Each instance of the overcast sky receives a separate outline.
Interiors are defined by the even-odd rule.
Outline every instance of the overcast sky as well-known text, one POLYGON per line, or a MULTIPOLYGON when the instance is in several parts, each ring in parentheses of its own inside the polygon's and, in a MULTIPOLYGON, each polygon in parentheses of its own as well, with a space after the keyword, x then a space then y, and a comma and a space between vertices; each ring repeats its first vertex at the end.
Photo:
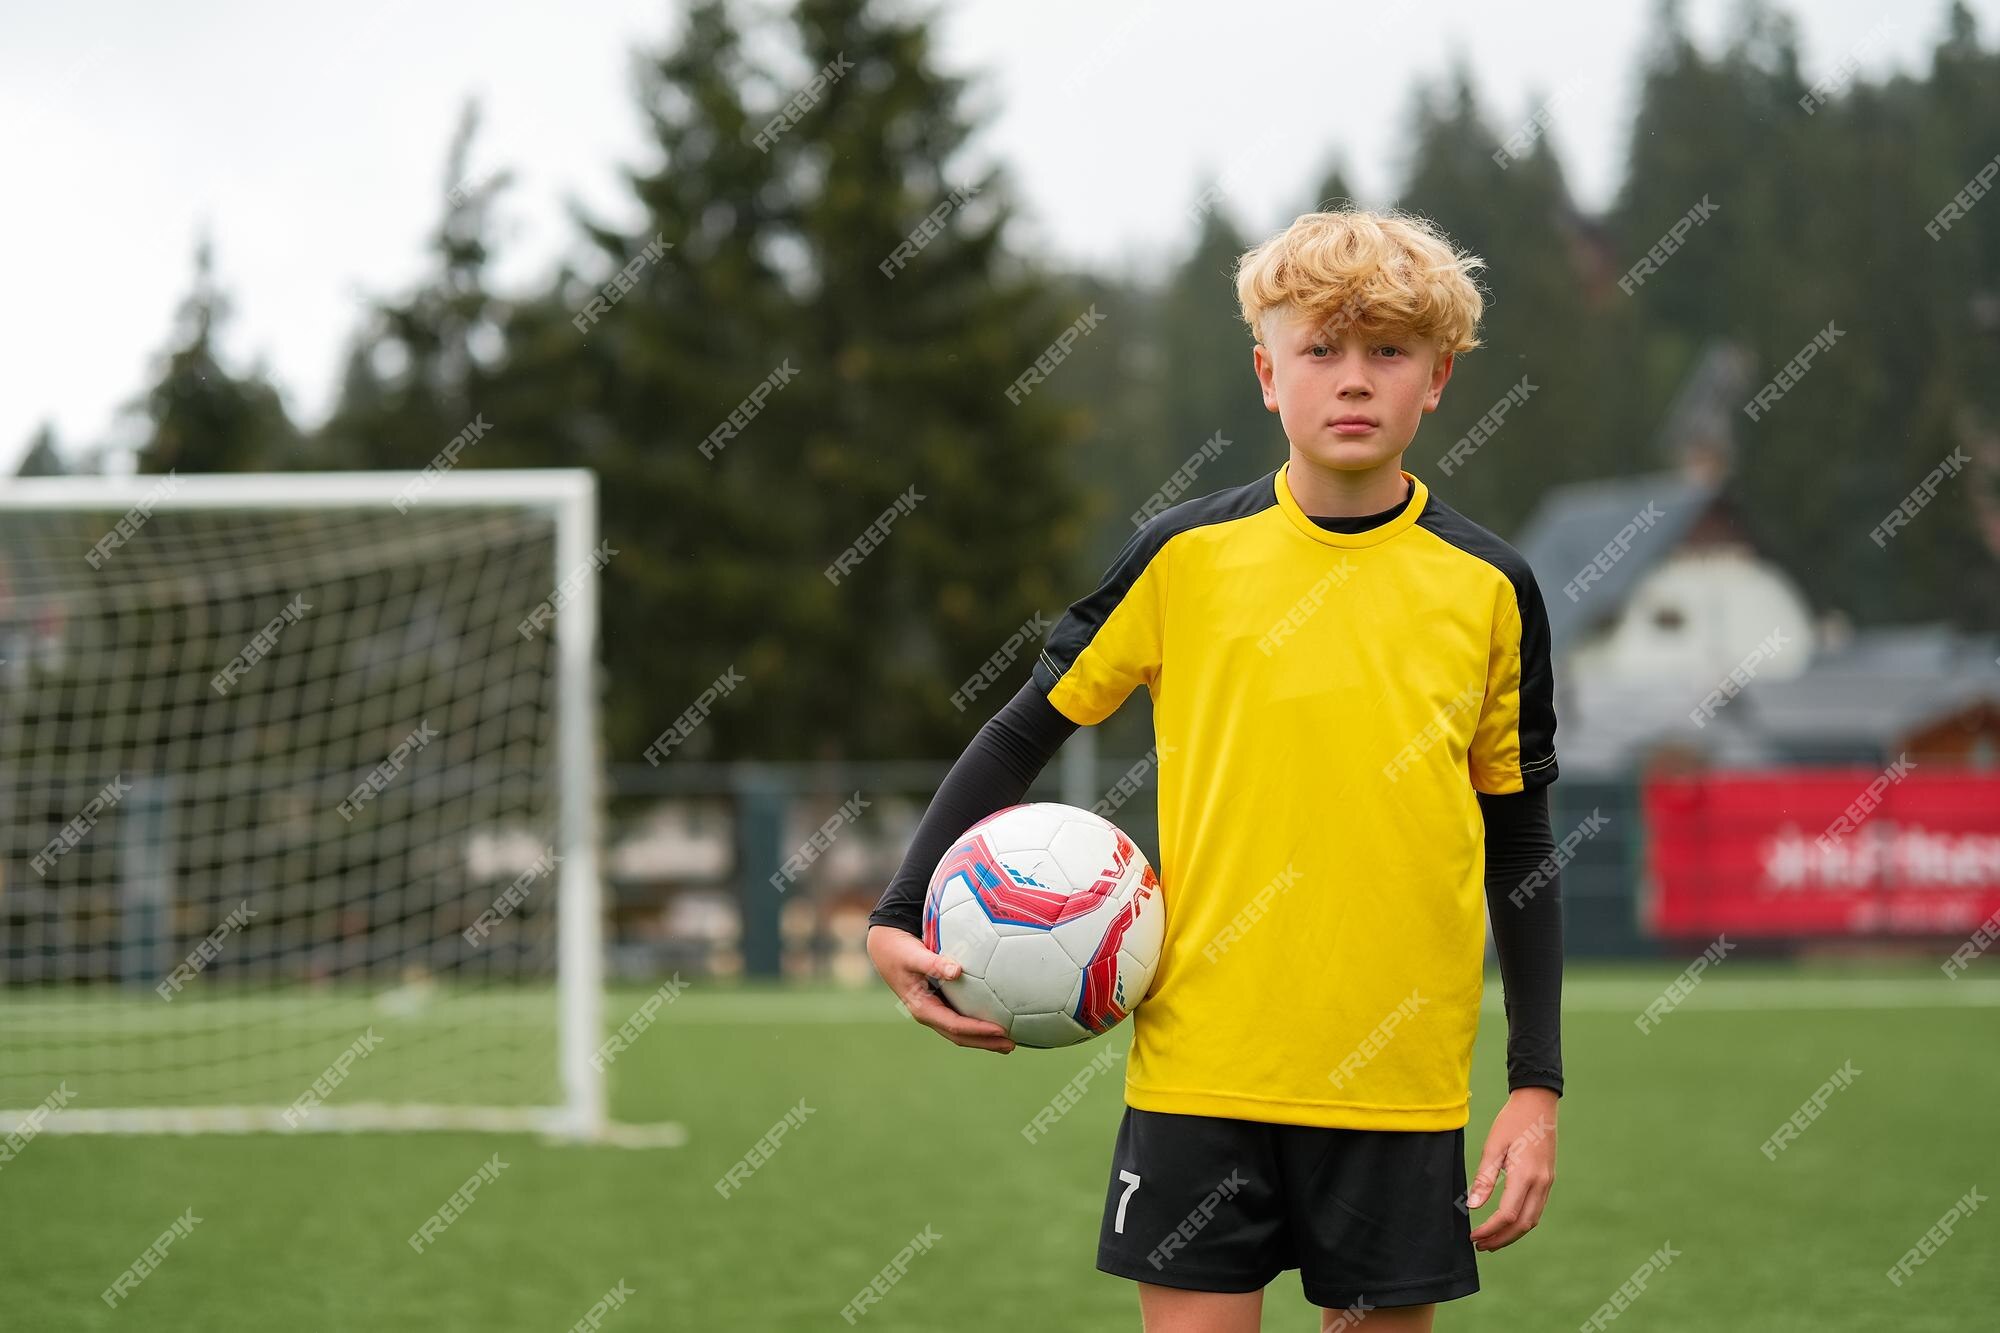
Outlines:
MULTIPOLYGON (((660 0, 583 0, 564 6, 508 0, 364 0, 358 5, 271 5, 242 0, 108 0, 96 5, 15 7, 0 51, 0 248, 15 306, 0 326, 0 474, 9 473, 37 423, 52 419, 67 447, 131 436, 119 409, 145 386, 190 280, 194 238, 206 225, 236 314, 223 347, 236 367, 262 360, 303 425, 327 412, 361 293, 396 294, 423 271, 422 242, 442 206, 444 158, 460 104, 475 95, 486 110, 473 176, 505 166, 517 179, 504 204, 499 287, 524 288, 576 247, 565 204, 572 199, 617 222, 632 219, 616 170, 646 160, 628 53, 675 30, 681 6, 660 0)), ((972 105, 993 114, 976 152, 1004 162, 1027 209, 1022 239, 1062 259, 1122 267, 1154 265, 1189 238, 1188 206, 1205 179, 1221 179, 1238 223, 1256 233, 1284 224, 1336 157, 1365 203, 1383 203, 1402 172, 1411 89, 1463 58, 1500 133, 1519 127, 1551 93, 1563 93, 1553 135, 1579 201, 1600 208, 1615 191, 1651 2, 1498 6, 1466 0, 1353 8, 1306 0, 965 1, 941 7, 940 51, 950 69, 980 75, 972 105)), ((1867 73, 1922 69, 1943 24, 1944 0, 1900 7, 1887 30, 1877 0, 1794 0, 1810 79, 1857 53, 1867 73)), ((1711 50, 1725 30, 1736 0, 1687 0, 1691 28, 1711 50)), ((1975 0, 1987 46, 2000 27, 2000 0, 1975 0)))

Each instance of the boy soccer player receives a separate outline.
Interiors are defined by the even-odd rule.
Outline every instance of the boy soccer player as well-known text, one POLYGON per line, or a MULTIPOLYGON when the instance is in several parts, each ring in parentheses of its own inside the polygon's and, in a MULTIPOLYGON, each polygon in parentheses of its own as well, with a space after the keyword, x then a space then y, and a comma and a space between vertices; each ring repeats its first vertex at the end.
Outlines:
POLYGON ((1096 1265, 1137 1281, 1147 1333, 1255 1333, 1264 1285, 1295 1267, 1325 1329, 1429 1330, 1436 1303, 1478 1291, 1475 1250, 1505 1247, 1536 1225, 1554 1177, 1562 936, 1546 788, 1556 777, 1549 631, 1540 592, 1518 552, 1444 504, 1400 464, 1423 415, 1436 409, 1457 354, 1473 349, 1483 301, 1470 275, 1481 266, 1421 218, 1353 211, 1307 215, 1241 259, 1236 282, 1263 396, 1291 443, 1287 463, 1253 483, 1179 504, 1144 522, 1095 591, 1072 605, 1051 631, 1028 684, 980 732, 939 789, 896 876, 870 919, 869 956, 919 1020, 960 1045, 1011 1051, 1002 1028, 953 1013, 928 986, 960 970, 917 939, 929 871, 970 824, 1017 801, 1074 727, 1102 722, 1141 683, 1152 695, 1158 748, 1160 875, 1168 923, 1160 968, 1138 1008, 1096 1265), (1506 999, 1509 1097, 1490 1131, 1468 1195, 1463 1158, 1487 914, 1492 922, 1506 999), (1506 1172, 1500 1207, 1474 1231, 1470 1216, 1506 1172))

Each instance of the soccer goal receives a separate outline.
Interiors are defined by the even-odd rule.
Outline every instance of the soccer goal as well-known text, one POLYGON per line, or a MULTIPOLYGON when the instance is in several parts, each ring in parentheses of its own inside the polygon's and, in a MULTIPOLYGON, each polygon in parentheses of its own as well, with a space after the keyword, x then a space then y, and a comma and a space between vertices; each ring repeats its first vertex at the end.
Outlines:
POLYGON ((0 1133, 472 1129, 600 1138, 608 1129, 601 1061, 600 791, 593 675, 599 565, 594 477, 583 470, 49 478, 0 483, 0 1108, 0 1133))

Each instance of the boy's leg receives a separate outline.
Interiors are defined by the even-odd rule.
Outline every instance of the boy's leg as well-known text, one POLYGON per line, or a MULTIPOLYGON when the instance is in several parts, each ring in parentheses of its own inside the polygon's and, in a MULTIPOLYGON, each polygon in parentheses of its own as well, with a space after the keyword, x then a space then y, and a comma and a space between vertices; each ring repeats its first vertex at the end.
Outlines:
POLYGON ((1232 1293, 1185 1290, 1138 1282, 1143 1333, 1260 1333, 1263 1291, 1232 1293))
POLYGON ((1368 1333, 1431 1333, 1436 1304, 1415 1305, 1366 1311, 1358 1321, 1352 1309, 1322 1308, 1321 1333, 1344 1333, 1361 1327, 1363 1319, 1368 1333))

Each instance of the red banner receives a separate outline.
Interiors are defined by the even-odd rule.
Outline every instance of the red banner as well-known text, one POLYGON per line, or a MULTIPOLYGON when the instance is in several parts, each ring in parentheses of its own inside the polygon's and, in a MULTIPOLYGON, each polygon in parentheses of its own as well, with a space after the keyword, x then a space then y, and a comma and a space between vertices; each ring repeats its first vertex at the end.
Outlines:
POLYGON ((1900 761, 1886 770, 1804 769, 1648 779, 1643 792, 1654 895, 1650 923, 1655 934, 1710 936, 1726 931, 1746 936, 1843 935, 1965 935, 2000 912, 2000 776, 1921 771, 1900 761))

